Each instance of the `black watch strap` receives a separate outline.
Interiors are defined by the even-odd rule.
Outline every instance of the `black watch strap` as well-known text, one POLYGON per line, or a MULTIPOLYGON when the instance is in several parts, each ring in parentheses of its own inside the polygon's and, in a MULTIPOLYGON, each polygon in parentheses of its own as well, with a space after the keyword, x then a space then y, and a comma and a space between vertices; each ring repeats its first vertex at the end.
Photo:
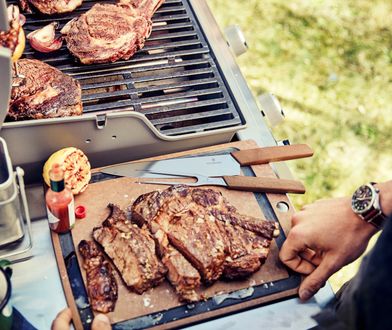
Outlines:
POLYGON ((374 208, 373 209, 369 211, 366 215, 363 215, 363 219, 368 222, 372 224, 379 229, 381 229, 384 225, 385 221, 387 220, 387 216, 383 214, 383 212, 374 208))
MULTIPOLYGON (((381 209, 377 209, 373 207, 372 209, 367 212, 367 213, 362 215, 363 219, 368 222, 374 225, 377 229, 382 229, 387 219, 387 216, 383 213, 381 209)), ((370 182, 371 186, 375 186, 376 182, 370 182)), ((377 193, 379 193, 379 189, 376 189, 377 193)))

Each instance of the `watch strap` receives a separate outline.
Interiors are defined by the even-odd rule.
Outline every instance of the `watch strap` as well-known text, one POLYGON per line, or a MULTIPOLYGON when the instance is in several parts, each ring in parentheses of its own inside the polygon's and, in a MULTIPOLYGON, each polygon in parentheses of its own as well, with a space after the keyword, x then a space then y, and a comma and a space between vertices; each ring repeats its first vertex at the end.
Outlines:
POLYGON ((381 210, 378 210, 374 208, 373 208, 367 212, 366 215, 362 215, 363 219, 367 222, 371 223, 372 224, 379 229, 381 229, 387 219, 387 218, 383 213, 381 210))
MULTIPOLYGON (((387 220, 387 216, 383 213, 381 209, 374 208, 374 204, 371 209, 366 214, 362 214, 362 216, 365 221, 370 223, 374 225, 377 229, 382 229, 386 220, 387 220)), ((376 182, 370 182, 371 186, 375 186, 376 182)), ((379 194, 379 190, 374 187, 377 194, 379 194)))

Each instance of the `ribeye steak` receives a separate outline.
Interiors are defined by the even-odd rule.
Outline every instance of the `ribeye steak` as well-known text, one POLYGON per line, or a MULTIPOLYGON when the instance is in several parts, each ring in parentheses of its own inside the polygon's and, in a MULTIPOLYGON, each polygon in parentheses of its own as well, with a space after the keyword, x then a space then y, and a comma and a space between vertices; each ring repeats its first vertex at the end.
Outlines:
POLYGON ((49 0, 51 1, 45 0, 20 0, 21 8, 25 11, 31 11, 29 4, 32 4, 36 8, 42 13, 47 14, 54 14, 70 12, 81 5, 83 0, 49 0))
POLYGON ((144 46, 145 40, 151 35, 152 23, 151 18, 153 14, 165 0, 141 0, 128 1, 124 0, 117 4, 96 4, 89 10, 77 18, 72 20, 65 25, 61 32, 65 37, 68 48, 72 54, 85 64, 114 62, 121 59, 128 59, 144 46))
POLYGON ((166 265, 168 269, 168 278, 183 300, 191 301, 198 299, 193 290, 198 288, 200 283, 181 278, 184 274, 189 274, 191 269, 196 268, 205 282, 211 282, 222 276, 231 279, 245 277, 257 271, 268 256, 271 239, 279 233, 277 223, 240 214, 223 196, 220 192, 210 189, 191 188, 184 185, 170 187, 160 192, 155 191, 139 196, 130 208, 132 220, 140 226, 147 226, 153 234, 157 244, 160 256, 167 261, 178 261, 166 265), (182 285, 179 289, 179 283, 191 283, 191 286, 182 285), (170 277, 176 277, 178 281, 173 281, 170 277), (182 270, 185 264, 188 270, 182 270), (189 263, 184 263, 185 258, 189 263), (174 260, 174 256, 179 260, 174 260))
MULTIPOLYGON (((55 68, 47 64, 37 60, 31 59, 21 59, 15 63, 17 64, 19 73, 26 79, 12 78, 19 81, 19 86, 12 88, 8 114, 8 118, 13 120, 34 119, 50 118, 82 115, 81 88, 79 82, 55 68)), ((12 75, 15 76, 14 70, 12 75)))

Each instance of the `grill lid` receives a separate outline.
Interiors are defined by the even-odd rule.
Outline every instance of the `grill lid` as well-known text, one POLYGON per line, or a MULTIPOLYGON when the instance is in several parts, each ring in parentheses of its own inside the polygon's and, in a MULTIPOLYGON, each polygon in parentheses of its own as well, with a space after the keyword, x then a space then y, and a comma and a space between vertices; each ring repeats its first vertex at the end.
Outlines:
MULTIPOLYGON (((139 51, 130 60, 122 60, 114 63, 85 65, 78 63, 64 45, 60 50, 46 54, 38 53, 27 42, 24 57, 41 60, 55 67, 78 80, 82 87, 83 113, 102 114, 115 111, 136 111, 145 115, 163 135, 179 135, 237 126, 244 124, 238 109, 229 92, 220 73, 219 68, 188 3, 186 0, 167 0, 154 16, 152 33, 145 43, 145 47, 139 51)), ((47 16, 39 13, 25 14, 27 20, 24 29, 26 34, 54 21, 59 22, 59 30, 70 20, 85 12, 100 1, 84 0, 83 5, 71 13, 47 16)), ((106 3, 116 3, 110 0, 106 3)), ((17 2, 12 0, 8 4, 17 2)))

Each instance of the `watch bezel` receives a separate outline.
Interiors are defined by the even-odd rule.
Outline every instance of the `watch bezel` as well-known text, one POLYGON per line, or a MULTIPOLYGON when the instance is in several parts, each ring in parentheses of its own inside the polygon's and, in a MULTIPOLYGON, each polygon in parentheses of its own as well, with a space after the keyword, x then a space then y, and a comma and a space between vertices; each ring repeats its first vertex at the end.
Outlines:
POLYGON ((352 196, 351 207, 353 211, 357 214, 362 216, 365 213, 369 212, 375 206, 378 193, 377 189, 371 184, 369 183, 370 184, 365 184, 356 189, 352 196), (356 195, 357 191, 364 187, 369 187, 372 193, 372 198, 367 207, 363 210, 359 210, 355 207, 356 195))

